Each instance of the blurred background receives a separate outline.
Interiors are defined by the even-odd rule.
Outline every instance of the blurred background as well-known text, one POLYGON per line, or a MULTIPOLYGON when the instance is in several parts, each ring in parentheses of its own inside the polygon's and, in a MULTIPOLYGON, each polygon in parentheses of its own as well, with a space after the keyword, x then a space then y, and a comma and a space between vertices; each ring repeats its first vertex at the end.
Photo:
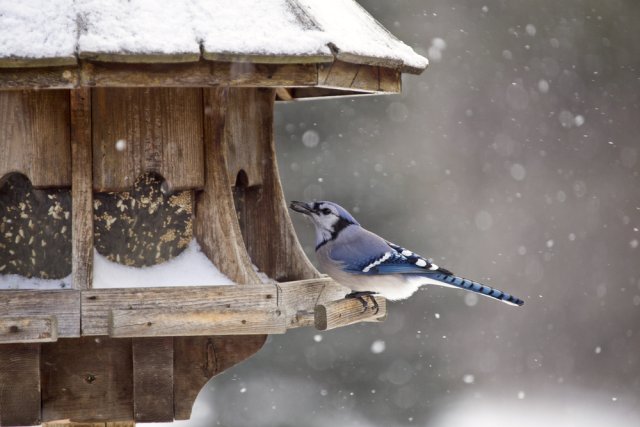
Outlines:
MULTIPOLYGON (((271 337, 260 353, 212 380, 197 399, 193 419, 182 426, 426 426, 569 426, 640 426, 640 30, 640 2, 629 0, 482 0, 359 0, 362 5, 398 37, 430 59, 432 65, 420 76, 406 76, 402 95, 278 104, 276 132, 280 171, 288 200, 328 199, 344 206, 368 229, 424 255, 460 275, 503 289, 526 300, 524 307, 517 308, 455 290, 434 287, 421 290, 408 300, 391 304, 387 322, 352 326, 324 333, 306 328, 271 337)), ((295 226, 307 254, 314 261, 312 226, 295 215, 295 226)))

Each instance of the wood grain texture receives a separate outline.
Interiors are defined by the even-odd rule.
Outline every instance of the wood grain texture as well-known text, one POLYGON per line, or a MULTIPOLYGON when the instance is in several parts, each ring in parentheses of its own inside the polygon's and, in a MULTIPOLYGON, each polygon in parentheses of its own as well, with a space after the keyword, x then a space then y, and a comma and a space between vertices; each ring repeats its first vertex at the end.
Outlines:
POLYGON ((24 91, 0 91, 0 153, 0 177, 12 172, 20 172, 29 178, 34 187, 62 187, 71 185, 71 155, 69 125, 69 92, 65 90, 39 91, 26 90, 24 91))
POLYGON ((401 93, 401 73, 397 69, 363 64, 358 64, 337 60, 331 63, 318 65, 318 86, 323 88, 342 89, 374 93, 401 93))
MULTIPOLYGON (((240 124, 239 120, 227 119, 225 127, 225 140, 226 152, 243 150, 254 152, 256 157, 260 159, 261 171, 260 185, 247 188, 242 197, 242 206, 238 206, 242 232, 247 249, 254 264, 271 278, 280 281, 286 281, 321 277, 304 254, 293 229, 279 179, 273 135, 273 112, 276 92, 272 89, 229 88, 229 100, 228 109, 250 112, 254 120, 240 124), (255 129, 245 129, 251 127, 255 129)), ((227 112, 228 117, 233 117, 233 113, 227 112)))
POLYGON ((266 335, 251 335, 249 336, 198 337, 178 337, 174 338, 175 353, 174 376, 174 413, 177 420, 189 419, 193 402, 204 385, 214 376, 233 366, 249 357, 262 347, 266 339, 266 335))
POLYGON ((356 299, 341 299, 320 304, 315 307, 315 327, 319 330, 328 330, 364 321, 382 318, 386 317, 386 300, 381 297, 374 297, 379 305, 378 310, 374 309, 373 302, 369 297, 365 297, 369 305, 365 310, 362 303, 356 299))
POLYGON ((133 419, 133 389, 132 344, 130 339, 111 339, 104 337, 84 337, 75 339, 61 340, 55 343, 41 344, 43 373, 42 382, 42 415, 44 421, 67 419, 74 421, 113 421, 133 419))
POLYGON ((161 337, 159 338, 142 338, 134 339, 132 344, 133 372, 134 414, 136 422, 173 422, 173 364, 174 358, 172 337, 161 337))
POLYGON ((2 307, 2 316, 22 317, 55 316, 58 327, 58 338, 77 337, 80 335, 80 292, 69 290, 54 291, 36 290, 4 290, 0 292, 0 307, 2 307))
POLYGON ((342 298, 349 293, 348 289, 340 285, 328 276, 323 276, 318 278, 288 282, 278 283, 279 295, 279 305, 286 316, 286 320, 287 328, 293 328, 309 326, 314 326, 314 310, 317 305, 321 304, 342 298))
POLYGON ((316 64, 255 64, 244 62, 210 62, 202 61, 193 63, 155 64, 129 64, 83 63, 80 72, 80 85, 84 86, 107 87, 190 87, 235 86, 267 87, 284 86, 313 86, 317 84, 317 71, 316 64))
POLYGON ((105 422, 74 422, 67 420, 57 420, 59 421, 46 422, 42 424, 42 427, 135 427, 135 421, 127 421, 105 422))
POLYGON ((198 88, 95 88, 93 94, 93 124, 94 190, 99 191, 124 191, 132 187, 137 178, 145 172, 155 172, 163 176, 170 191, 203 187, 203 157, 202 92, 198 88), (124 147, 115 145, 118 140, 124 141, 124 147))
POLYGON ((110 316, 109 333, 110 337, 147 337, 170 336, 233 335, 281 334, 286 332, 285 315, 275 306, 271 309, 239 309, 217 308, 194 310, 175 309, 117 310, 111 310, 110 316))
POLYGON ((40 423, 41 417, 40 372, 40 344, 2 344, 0 348, 0 426, 30 426, 40 423))
POLYGON ((92 282, 93 260, 93 203, 92 170, 91 91, 87 88, 70 90, 71 163, 72 174, 72 277, 74 290, 90 289, 92 282))
POLYGON ((79 85, 80 81, 80 69, 76 66, 66 66, 64 67, 26 68, 0 68, 0 90, 19 90, 42 89, 48 88, 53 89, 70 89, 79 85))
POLYGON ((155 288, 99 289, 83 292, 82 299, 82 335, 109 335, 110 310, 163 310, 167 311, 173 309, 179 304, 180 309, 193 311, 206 310, 213 308, 222 308, 234 310, 275 310, 277 302, 277 288, 273 285, 250 285, 245 286, 217 286, 195 287, 155 288))
POLYGON ((57 321, 55 316, 0 316, 0 343, 23 343, 46 342, 53 342, 57 340, 57 321))
POLYGON ((235 209, 231 187, 234 181, 230 181, 227 172, 227 163, 225 145, 225 130, 228 96, 228 89, 220 88, 216 89, 204 89, 204 101, 205 179, 203 191, 197 194, 196 203, 195 234, 203 251, 219 270, 236 283, 243 284, 259 284, 260 280, 253 268, 244 244, 235 209))
POLYGON ((384 93, 401 93, 402 89, 402 77, 400 71, 392 69, 386 68, 380 68, 379 73, 379 92, 384 93))

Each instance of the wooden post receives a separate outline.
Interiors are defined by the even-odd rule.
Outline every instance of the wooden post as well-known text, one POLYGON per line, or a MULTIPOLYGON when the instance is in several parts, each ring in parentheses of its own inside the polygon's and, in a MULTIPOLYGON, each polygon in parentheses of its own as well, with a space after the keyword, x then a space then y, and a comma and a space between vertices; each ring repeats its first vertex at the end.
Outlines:
POLYGON ((91 288, 92 280, 93 256, 93 200, 92 173, 91 92, 90 88, 72 89, 70 97, 71 152, 72 160, 71 164, 72 172, 72 279, 74 289, 82 290, 91 288))

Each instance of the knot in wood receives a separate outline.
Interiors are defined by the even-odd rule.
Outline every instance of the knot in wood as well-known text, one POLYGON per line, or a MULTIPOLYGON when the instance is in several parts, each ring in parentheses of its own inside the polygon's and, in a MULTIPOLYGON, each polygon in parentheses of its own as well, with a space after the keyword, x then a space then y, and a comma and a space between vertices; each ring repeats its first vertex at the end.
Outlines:
POLYGON ((93 374, 89 373, 85 375, 84 379, 87 383, 91 384, 96 381, 96 376, 93 374))
POLYGON ((18 333, 19 331, 19 327, 15 325, 11 325, 9 328, 9 332, 12 333, 18 333))

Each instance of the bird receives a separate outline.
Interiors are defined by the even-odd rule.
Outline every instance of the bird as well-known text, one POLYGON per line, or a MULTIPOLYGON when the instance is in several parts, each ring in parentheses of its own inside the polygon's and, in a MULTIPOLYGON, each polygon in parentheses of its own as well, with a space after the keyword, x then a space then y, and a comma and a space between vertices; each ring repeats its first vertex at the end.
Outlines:
POLYGON ((321 270, 351 291, 345 298, 357 298, 363 305, 365 311, 369 307, 365 297, 370 298, 377 312, 378 306, 375 296, 379 295, 391 301, 406 299, 416 292, 422 285, 439 285, 461 289, 489 297, 514 306, 523 306, 524 300, 484 284, 457 276, 450 271, 407 249, 391 242, 362 227, 350 213, 338 204, 328 201, 301 202, 292 200, 289 208, 310 218, 315 228, 316 240, 315 252, 321 270))

